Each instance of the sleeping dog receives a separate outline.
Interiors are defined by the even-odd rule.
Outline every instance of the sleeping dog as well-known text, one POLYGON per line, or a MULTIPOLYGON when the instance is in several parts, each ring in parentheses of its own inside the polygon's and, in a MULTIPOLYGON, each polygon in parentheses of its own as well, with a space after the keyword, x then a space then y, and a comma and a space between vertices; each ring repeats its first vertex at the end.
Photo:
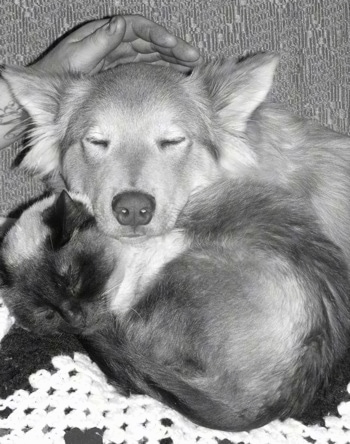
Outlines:
POLYGON ((285 187, 314 209, 324 232, 343 249, 348 263, 350 262, 350 139, 313 123, 294 117, 266 99, 271 87, 277 63, 276 57, 269 54, 259 54, 238 63, 231 59, 205 64, 194 69, 190 77, 159 66, 139 64, 124 65, 91 77, 68 74, 64 77, 37 72, 32 68, 7 68, 3 74, 15 96, 32 117, 32 148, 23 160, 23 166, 43 176, 62 177, 69 190, 89 195, 99 227, 108 235, 130 243, 167 232, 173 228, 178 216, 191 194, 221 178, 253 177, 263 182, 285 187))

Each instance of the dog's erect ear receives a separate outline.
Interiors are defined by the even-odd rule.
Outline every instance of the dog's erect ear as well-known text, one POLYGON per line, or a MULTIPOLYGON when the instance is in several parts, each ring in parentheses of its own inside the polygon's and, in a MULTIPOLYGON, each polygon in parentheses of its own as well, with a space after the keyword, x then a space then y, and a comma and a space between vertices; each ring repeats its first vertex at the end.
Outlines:
POLYGON ((32 68, 7 67, 2 74, 3 77, 9 85, 12 93, 17 102, 26 110, 31 118, 34 125, 29 127, 28 134, 30 141, 31 149, 22 160, 21 166, 41 176, 46 176, 59 168, 59 149, 60 127, 55 124, 55 120, 58 110, 59 103, 63 88, 63 81, 62 77, 44 73, 32 68))
POLYGON ((257 54, 237 63, 232 59, 221 60, 195 69, 192 75, 195 81, 197 79, 202 81, 209 94, 210 99, 217 114, 220 123, 223 128, 231 133, 240 132, 245 130, 247 121, 256 108, 264 101, 271 88, 275 71, 278 63, 278 57, 273 54, 257 54))
POLYGON ((56 115, 60 98, 64 85, 62 76, 56 75, 51 75, 37 70, 33 68, 10 67, 6 67, 2 75, 10 87, 11 91, 18 102, 29 114, 37 125, 51 125, 56 115))
POLYGON ((43 221, 51 229, 50 238, 50 246, 55 250, 59 249, 69 241, 75 231, 95 224, 95 219, 82 202, 72 199, 70 195, 64 190, 61 193, 53 205, 43 212, 43 221))
POLYGON ((69 74, 65 75, 45 73, 34 68, 6 67, 1 76, 6 80, 15 99, 28 113, 33 123, 28 132, 31 149, 22 160, 21 165, 35 173, 44 176, 51 173, 59 168, 60 155, 59 144, 64 135, 69 119, 73 113, 81 90, 74 91, 74 76, 69 74), (58 114, 62 104, 64 95, 68 98, 64 102, 64 112, 58 120, 58 114))

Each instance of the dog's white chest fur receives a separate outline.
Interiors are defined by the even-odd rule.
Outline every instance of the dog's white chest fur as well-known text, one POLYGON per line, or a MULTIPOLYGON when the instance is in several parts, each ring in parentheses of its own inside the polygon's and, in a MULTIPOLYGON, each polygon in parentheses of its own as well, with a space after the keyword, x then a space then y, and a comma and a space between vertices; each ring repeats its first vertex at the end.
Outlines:
POLYGON ((157 275, 164 265, 181 254, 186 248, 189 242, 185 235, 180 231, 173 231, 168 234, 151 238, 144 242, 134 245, 124 245, 122 248, 122 254, 118 258, 118 266, 111 278, 106 293, 110 292, 110 307, 113 312, 120 315, 126 313, 140 298, 154 281, 157 275))

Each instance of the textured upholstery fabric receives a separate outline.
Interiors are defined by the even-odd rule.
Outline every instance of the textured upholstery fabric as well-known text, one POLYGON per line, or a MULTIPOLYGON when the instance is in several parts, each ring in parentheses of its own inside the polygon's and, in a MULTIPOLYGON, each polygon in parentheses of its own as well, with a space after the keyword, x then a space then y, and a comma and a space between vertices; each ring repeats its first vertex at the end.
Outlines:
MULTIPOLYGON (((41 54, 53 41, 76 25, 92 19, 119 13, 136 13, 144 15, 165 26, 179 36, 200 48, 204 57, 240 55, 261 50, 277 52, 281 58, 273 94, 274 98, 283 103, 295 113, 315 119, 337 131, 349 134, 350 74, 349 25, 350 19, 350 8, 348 0, 182 0, 59 0, 0 0, 0 64, 27 64, 41 54)), ((16 148, 9 148, 0 152, 0 215, 5 215, 10 209, 39 193, 42 188, 39 183, 24 173, 10 168, 16 153, 16 148)))
MULTIPOLYGON (((280 63, 272 96, 295 113, 316 120, 337 131, 350 135, 349 113, 350 97, 350 47, 349 38, 350 0, 84 0, 0 0, 0 64, 26 64, 32 61, 60 36, 75 26, 88 20, 116 14, 141 14, 165 26, 177 35, 199 47, 204 57, 234 56, 261 51, 274 51, 280 55, 280 63)), ((325 400, 322 393, 306 419, 316 421, 316 425, 305 425, 299 421, 292 419, 283 423, 276 421, 259 430, 234 434, 212 431, 196 427, 169 409, 145 397, 125 398, 116 394, 99 371, 86 356, 78 342, 61 336, 58 341, 38 338, 14 326, 0 343, 0 443, 23 444, 30 443, 77 444, 101 443, 110 444, 173 444, 209 443, 230 444, 261 444, 350 443, 350 389, 345 390, 350 377, 350 362, 344 362, 334 389, 325 400)), ((0 152, 0 218, 41 193, 45 189, 38 180, 12 166, 20 147, 19 143, 0 152)), ((11 324, 8 313, 0 300, 0 341, 11 324)))

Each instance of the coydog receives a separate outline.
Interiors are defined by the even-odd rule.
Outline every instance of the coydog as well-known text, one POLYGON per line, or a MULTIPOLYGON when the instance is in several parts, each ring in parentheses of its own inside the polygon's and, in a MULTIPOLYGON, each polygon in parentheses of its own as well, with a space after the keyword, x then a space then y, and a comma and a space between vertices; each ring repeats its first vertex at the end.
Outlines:
POLYGON ((219 182, 192 195, 180 214, 172 232, 159 237, 155 251, 157 268, 151 259, 154 240, 144 241, 142 249, 108 237, 98 229, 96 219, 85 199, 62 192, 60 196, 51 196, 29 208, 5 237, 1 252, 2 295, 11 312, 22 326, 44 335, 66 330, 79 335, 93 358, 122 393, 145 393, 173 407, 198 424, 208 427, 229 430, 245 430, 262 425, 274 419, 301 413, 313 400, 317 390, 325 385, 336 363, 346 351, 350 327, 348 270, 341 250, 324 235, 311 209, 292 193, 270 184, 249 180, 219 182), (140 262, 129 262, 130 251, 135 248, 140 262), (169 256, 160 259, 162 250, 169 256), (135 297, 124 297, 128 292, 135 297))

